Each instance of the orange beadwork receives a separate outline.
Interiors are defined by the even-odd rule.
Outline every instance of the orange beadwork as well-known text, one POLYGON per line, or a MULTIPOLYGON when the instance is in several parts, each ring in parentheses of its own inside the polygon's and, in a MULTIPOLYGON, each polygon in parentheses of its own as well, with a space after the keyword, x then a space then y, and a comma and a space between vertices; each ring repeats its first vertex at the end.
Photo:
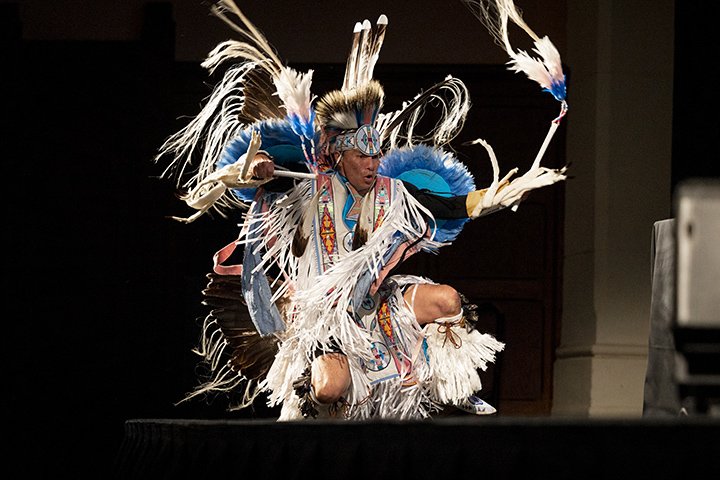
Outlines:
POLYGON ((378 307, 377 314, 378 323, 382 328, 386 336, 390 341, 394 343, 393 332, 391 320, 391 315, 389 310, 388 303, 385 301, 378 307))
POLYGON ((335 233, 334 224, 326 205, 323 211, 323 215, 321 221, 321 229, 320 234, 324 246, 329 255, 332 255, 334 253, 335 241, 335 233))

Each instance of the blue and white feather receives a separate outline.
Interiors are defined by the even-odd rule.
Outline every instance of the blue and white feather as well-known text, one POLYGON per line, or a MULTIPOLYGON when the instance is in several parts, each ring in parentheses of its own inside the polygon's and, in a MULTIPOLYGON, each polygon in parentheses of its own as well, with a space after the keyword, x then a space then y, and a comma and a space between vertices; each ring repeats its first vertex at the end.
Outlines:
MULTIPOLYGON (((436 195, 448 197, 466 195, 475 189, 475 183, 474 178, 465 165, 451 154, 440 149, 420 144, 411 148, 407 147, 391 150, 383 158, 379 168, 378 173, 385 176, 402 180, 436 195)), ((458 219, 446 220, 436 219, 436 229, 434 240, 442 243, 454 241, 462 230, 468 219, 458 219)))
MULTIPOLYGON (((218 44, 201 64, 212 74, 222 65, 233 62, 214 89, 201 111, 190 123, 167 139, 162 146, 156 160, 168 155, 174 157, 163 173, 164 177, 176 176, 178 185, 190 191, 195 191, 222 168, 238 160, 246 151, 237 150, 241 144, 247 149, 251 132, 248 126, 259 121, 264 150, 268 150, 265 145, 275 143, 277 138, 264 138, 266 134, 272 137, 277 136, 276 122, 284 122, 283 127, 294 139, 283 139, 285 145, 297 146, 300 155, 311 170, 314 164, 315 128, 315 115, 312 105, 314 98, 311 92, 313 70, 301 73, 284 65, 262 33, 252 24, 232 0, 219 0, 212 8, 212 12, 240 35, 242 40, 229 40, 218 44)), ((242 195, 223 194, 211 207, 219 213, 231 208, 246 208, 242 195)))
POLYGON ((507 52, 511 59, 508 63, 510 71, 525 73, 528 78, 536 82, 546 91, 552 94, 557 100, 562 102, 566 100, 566 78, 562 69, 562 64, 559 52, 547 36, 540 38, 525 22, 520 11, 514 4, 513 0, 462 0, 472 12, 487 28, 497 43, 507 52), (539 57, 535 57, 522 50, 515 50, 510 43, 508 31, 509 22, 514 23, 525 31, 535 41, 533 50, 539 57))
MULTIPOLYGON (((228 165, 235 163, 248 149, 253 131, 257 131, 260 135, 262 142, 260 149, 265 151, 273 157, 276 166, 292 170, 303 171, 304 157, 303 153, 304 143, 301 136, 296 133, 296 125, 288 119, 283 120, 268 120, 257 123, 241 131, 227 144, 215 166, 215 170, 219 170, 228 165)), ((231 190, 233 195, 243 203, 250 203, 253 199, 257 190, 256 188, 236 188, 231 190)), ((309 137, 316 142, 317 138, 309 137)))
POLYGON ((293 130, 298 135, 308 139, 314 138, 314 120, 315 116, 311 104, 315 97, 311 92, 313 70, 310 70, 306 73, 300 73, 289 67, 283 67, 280 75, 274 78, 274 82, 278 95, 282 102, 286 110, 288 119, 290 120, 293 130))

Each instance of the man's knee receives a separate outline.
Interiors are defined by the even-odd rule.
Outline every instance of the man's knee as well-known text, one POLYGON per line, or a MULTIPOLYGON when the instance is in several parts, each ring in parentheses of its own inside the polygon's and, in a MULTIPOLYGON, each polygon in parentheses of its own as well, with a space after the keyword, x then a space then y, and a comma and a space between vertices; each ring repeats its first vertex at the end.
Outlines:
POLYGON ((448 285, 437 285, 435 293, 435 303, 438 310, 438 317, 444 317, 456 315, 461 311, 461 300, 457 291, 452 287, 448 285))
POLYGON ((433 322, 439 319, 447 317, 453 317, 457 315, 461 312, 462 305, 460 296, 454 288, 448 285, 440 284, 421 284, 416 287, 418 291, 412 291, 406 292, 405 297, 408 304, 412 306, 414 312, 418 323, 422 325, 433 322))
POLYGON ((350 374, 346 356, 340 353, 332 353, 323 355, 315 359, 312 365, 312 377, 311 381, 314 394, 317 401, 322 404, 331 404, 337 402, 345 393, 350 385, 350 374))

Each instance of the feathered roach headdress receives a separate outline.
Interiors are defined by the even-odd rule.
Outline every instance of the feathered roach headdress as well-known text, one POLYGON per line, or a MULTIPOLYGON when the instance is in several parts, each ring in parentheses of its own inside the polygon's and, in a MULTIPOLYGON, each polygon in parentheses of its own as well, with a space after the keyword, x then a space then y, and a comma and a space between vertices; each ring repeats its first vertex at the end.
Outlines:
POLYGON ((383 42, 388 23, 387 17, 381 14, 374 30, 368 20, 356 23, 353 33, 352 46, 348 56, 342 89, 326 93, 315 105, 318 125, 322 132, 322 153, 327 158, 331 153, 355 148, 367 155, 376 156, 384 145, 386 149, 428 141, 437 146, 446 145, 462 129, 466 115, 470 107, 467 89, 462 82, 450 76, 418 95, 411 101, 404 103, 401 109, 385 114, 381 113, 384 101, 384 92, 380 83, 373 79, 373 73, 383 42), (427 105, 433 101, 441 113, 437 122, 430 131, 423 134, 416 130, 416 125, 427 105))
POLYGON ((323 151, 324 155, 356 148, 366 155, 374 156, 380 152, 380 136, 375 127, 376 121, 384 101, 384 92, 382 86, 376 81, 372 79, 374 70, 384 38, 388 20, 384 14, 378 18, 376 29, 372 29, 369 20, 356 24, 353 33, 353 43, 347 62, 343 85, 341 89, 327 93, 317 103, 315 107, 318 124, 322 131, 323 151))
POLYGON ((333 91, 321 98, 316 107, 316 113, 323 135, 323 153, 327 154, 339 151, 339 152, 355 148, 370 156, 378 155, 380 148, 380 136, 375 127, 376 120, 384 99, 384 93, 381 85, 376 81, 372 81, 347 93, 340 91, 333 91))

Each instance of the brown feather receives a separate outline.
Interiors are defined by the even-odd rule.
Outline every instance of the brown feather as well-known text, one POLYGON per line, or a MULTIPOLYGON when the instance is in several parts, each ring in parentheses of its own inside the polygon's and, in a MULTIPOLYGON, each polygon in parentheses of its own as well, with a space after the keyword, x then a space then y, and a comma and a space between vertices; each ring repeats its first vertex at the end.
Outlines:
POLYGON ((361 30, 353 31, 353 39, 351 48, 347 58, 344 80, 342 90, 344 91, 349 89, 354 82, 355 67, 357 60, 357 53, 361 34, 361 30))
POLYGON ((295 232, 291 246, 291 251, 294 256, 298 258, 302 257, 307 247, 309 237, 304 235, 301 227, 299 225, 295 232))
POLYGON ((360 228, 359 223, 356 227, 353 237, 352 250, 356 250, 362 247, 366 243, 368 238, 368 233, 366 229, 360 228))
POLYGON ((241 116, 244 121, 248 123, 271 119, 280 119, 285 117, 284 107, 278 95, 275 94, 276 88, 274 84, 270 73, 267 69, 256 67, 247 73, 245 83, 243 89, 244 102, 241 111, 241 116))
POLYGON ((291 251, 294 256, 298 258, 302 257, 306 250, 310 235, 312 234, 312 227, 313 221, 317 212, 317 207, 322 191, 318 191, 313 197, 306 208, 302 212, 298 226, 295 231, 291 245, 291 251))
POLYGON ((373 229, 373 225, 374 217, 373 212, 375 201, 375 196, 372 189, 363 197, 359 216, 355 228, 352 245, 352 250, 356 250, 365 245, 373 229))
POLYGON ((242 295, 242 283, 239 275, 218 275, 210 272, 207 276, 209 280, 207 287, 203 291, 203 303, 211 307, 209 316, 215 320, 220 330, 230 346, 230 357, 229 362, 235 371, 241 372, 247 379, 255 380, 263 378, 271 366, 278 349, 276 338, 272 336, 261 337, 255 328, 242 295))

